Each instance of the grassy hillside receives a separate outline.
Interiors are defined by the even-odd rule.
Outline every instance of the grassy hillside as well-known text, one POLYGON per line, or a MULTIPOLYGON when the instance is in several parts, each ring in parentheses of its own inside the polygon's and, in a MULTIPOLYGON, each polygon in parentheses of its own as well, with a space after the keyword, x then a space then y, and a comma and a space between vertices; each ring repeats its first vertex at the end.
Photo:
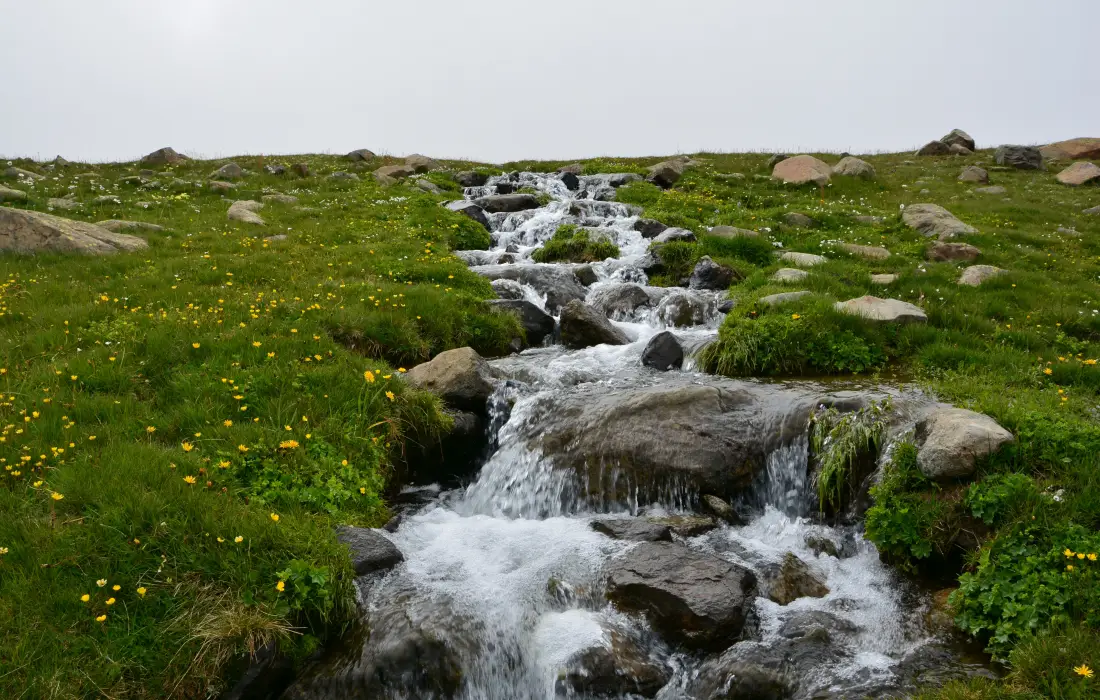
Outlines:
MULTIPOLYGON (((332 156, 266 159, 266 163, 307 162, 314 176, 263 175, 261 158, 235 159, 252 172, 226 200, 199 183, 224 160, 155 168, 161 189, 118 182, 141 165, 67 166, 32 187, 27 208, 46 210, 48 198, 72 195, 81 207, 57 214, 83 220, 128 219, 162 224, 162 232, 141 232, 150 250, 106 258, 0 256, 0 450, 6 487, 0 493, 0 694, 6 697, 195 697, 217 683, 227 658, 277 636, 303 654, 346 621, 350 608, 347 564, 330 531, 335 522, 377 524, 386 517, 384 494, 407 444, 429 442, 448 422, 433 398, 404 389, 397 374, 443 349, 470 344, 485 355, 500 354, 518 331, 510 317, 490 313, 483 302, 493 291, 447 252, 488 242, 470 221, 437 205, 459 190, 442 172, 428 176, 451 194, 432 195, 410 186, 379 187, 367 174, 383 160, 367 163, 359 181, 333 181, 324 176, 352 165, 332 156), (262 227, 227 221, 229 199, 260 199, 267 189, 299 197, 299 204, 267 203, 262 227), (121 204, 93 204, 111 193, 121 204)), ((873 182, 836 177, 827 188, 794 188, 771 182, 764 155, 703 155, 671 191, 638 182, 620 190, 619 199, 643 206, 646 216, 696 231, 699 244, 672 243, 659 251, 666 269, 654 282, 675 284, 703 254, 737 268, 746 278, 729 290, 737 305, 704 359, 707 369, 736 376, 880 375, 885 381, 916 381, 946 400, 990 414, 1018 436, 1018 443, 981 468, 976 486, 936 487, 897 458, 868 515, 868 533, 897 566, 954 588, 959 623, 1018 669, 1007 684, 951 687, 942 698, 1084 697, 1090 681, 1072 670, 1081 664, 1100 667, 1100 564, 1088 557, 1100 548, 1100 366, 1100 218, 1080 211, 1100 203, 1100 189, 1062 187, 1049 172, 994 171, 990 152, 963 158, 868 157, 879 173, 873 182), (975 262, 1009 270, 976 289, 955 284, 963 264, 926 261, 927 239, 899 222, 902 204, 937 202, 980 231, 964 239, 983 251, 975 262), (881 327, 835 313, 831 303, 868 294, 917 302, 929 315, 925 326, 881 327), (803 283, 772 283, 779 248, 828 256, 803 283), (1006 195, 986 195, 955 179, 964 165, 983 162, 1006 195), (840 251, 837 242, 885 246, 893 256, 875 263, 840 251), (756 303, 765 294, 804 289, 814 294, 778 308, 756 303), (704 235, 715 224, 755 229, 759 239, 726 239, 704 235), (790 211, 813 217, 812 229, 785 224, 790 211), (899 274, 889 287, 872 286, 871 273, 899 274), (964 545, 980 520, 980 549, 964 545)), ((589 161, 585 172, 644 171, 658 159, 589 161)), ((516 163, 501 168, 551 170, 563 163, 516 163)))

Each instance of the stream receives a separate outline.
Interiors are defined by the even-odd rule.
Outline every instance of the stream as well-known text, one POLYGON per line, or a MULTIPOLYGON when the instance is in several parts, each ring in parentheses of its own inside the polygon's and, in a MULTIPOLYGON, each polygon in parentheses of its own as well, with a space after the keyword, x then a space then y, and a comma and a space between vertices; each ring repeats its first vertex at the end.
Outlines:
POLYGON ((472 482, 462 488, 408 487, 406 512, 395 532, 385 533, 404 555, 404 562, 384 575, 358 580, 366 632, 354 633, 293 685, 286 698, 455 698, 461 700, 544 700, 567 697, 688 699, 902 697, 916 684, 984 672, 937 638, 924 622, 930 596, 890 571, 856 525, 829 526, 812 517, 817 502, 809 473, 807 415, 819 403, 841 404, 887 393, 915 412, 928 401, 916 393, 880 387, 840 389, 804 382, 771 383, 717 378, 698 372, 690 355, 716 336, 724 291, 648 287, 642 262, 651 241, 635 229, 639 212, 628 205, 595 199, 613 197, 613 176, 580 176, 571 190, 559 174, 511 173, 465 190, 467 201, 508 189, 533 188, 551 199, 537 209, 489 214, 492 248, 459 253, 480 274, 499 279, 504 268, 528 270, 496 285, 557 316, 562 305, 539 279, 579 269, 575 264, 538 265, 529 258, 564 223, 577 223, 616 243, 621 257, 587 266, 586 302, 603 303, 626 283, 641 286, 650 300, 633 308, 612 305, 611 320, 632 342, 570 350, 555 341, 489 362, 500 380, 488 406, 492 451, 472 482), (593 528, 593 524, 671 523, 674 543, 748 571, 756 582, 740 641, 717 648, 685 648, 658 631, 648 615, 620 609, 607 602, 608 567, 618 558, 647 543, 612 538, 593 528), (682 469, 680 455, 698 453, 704 461, 738 439, 757 467, 731 502, 744 520, 700 525, 703 489, 725 485, 723 473, 682 469), (786 558, 793 554, 828 592, 779 604, 769 593, 786 558), (650 338, 670 329, 685 350, 684 369, 659 372, 643 365, 640 358, 650 338), (659 473, 598 456, 613 448, 672 465, 659 473), (688 398, 683 419, 694 432, 662 414, 671 398, 688 398), (691 324, 683 324, 683 304, 690 305, 691 324))

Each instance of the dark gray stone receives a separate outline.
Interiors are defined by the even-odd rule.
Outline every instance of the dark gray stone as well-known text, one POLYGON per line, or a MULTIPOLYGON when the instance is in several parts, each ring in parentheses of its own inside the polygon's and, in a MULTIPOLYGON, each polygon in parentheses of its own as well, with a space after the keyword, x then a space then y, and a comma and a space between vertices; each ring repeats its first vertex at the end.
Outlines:
POLYGON ((490 223, 485 212, 480 206, 468 201, 457 201, 446 204, 448 209, 462 214, 482 225, 486 230, 490 230, 490 223))
POLYGON ((587 291, 577 278, 573 271, 564 266, 553 264, 524 264, 522 265, 490 265, 471 267, 472 271, 491 280, 508 279, 528 285, 541 295, 546 295, 546 307, 549 312, 555 313, 571 301, 585 299, 587 291))
POLYGON ((631 317, 637 309, 651 306, 652 302, 651 298, 641 286, 629 283, 608 284, 597 289, 592 296, 591 305, 605 316, 611 318, 622 319, 631 317))
POLYGON ((388 570, 404 560, 404 556, 390 540, 375 530, 354 527, 342 526, 337 529, 337 540, 348 547, 351 554, 352 564, 357 576, 388 570))
POLYGON ((995 162, 999 165, 1022 169, 1039 170, 1044 168, 1042 155, 1038 147, 1016 145, 1002 145, 995 150, 995 162))
POLYGON ((666 525, 654 523, 640 518, 611 518, 592 521, 590 527, 594 530, 615 539, 646 542, 666 541, 672 542, 672 536, 670 528, 666 525))
POLYGON ((503 212, 512 213, 540 207, 538 198, 531 194, 497 194, 478 198, 473 202, 489 213, 503 212))
POLYGON ((456 173, 453 177, 455 182, 464 187, 480 187, 485 185, 490 177, 486 174, 474 171, 463 171, 456 173))
POLYGON ((573 300, 563 307, 560 318, 562 344, 569 348, 580 349, 600 344, 623 345, 630 343, 628 336, 615 326, 600 312, 578 300, 573 300))
POLYGON ((679 369, 683 366, 684 355, 683 350, 675 335, 668 331, 663 331, 652 338, 643 350, 641 361, 643 365, 662 371, 666 371, 673 368, 679 369))
POLYGON ((650 219, 638 219, 633 226, 634 230, 642 234, 643 238, 654 238, 666 230, 669 227, 658 221, 650 219))
POLYGON ((730 267, 716 263, 708 256, 703 256, 697 263, 689 279, 689 287, 693 289, 720 290, 728 289, 731 284, 742 279, 741 275, 730 267))
POLYGON ((532 345, 540 345, 545 337, 552 335, 555 329, 555 323, 554 318, 529 301, 523 300, 502 300, 490 300, 489 303, 495 307, 514 314, 519 318, 520 322, 526 333, 527 342, 532 345))

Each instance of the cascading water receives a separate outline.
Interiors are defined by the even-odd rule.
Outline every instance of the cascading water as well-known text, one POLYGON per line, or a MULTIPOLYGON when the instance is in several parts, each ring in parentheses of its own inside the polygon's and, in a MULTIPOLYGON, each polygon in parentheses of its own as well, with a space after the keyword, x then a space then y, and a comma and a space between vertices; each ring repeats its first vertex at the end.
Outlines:
MULTIPOLYGON (((763 596, 755 600, 756 632, 721 656, 683 652, 664 643, 641 616, 620 613, 604 598, 606 563, 637 545, 598 533, 590 526, 597 519, 684 514, 697 507, 699 495, 688 482, 671 481, 656 489, 611 464, 591 465, 584 476, 558 466, 537 442, 548 424, 572 420, 558 411, 556 401, 582 390, 705 385, 712 379, 686 371, 661 374, 642 366, 639 359, 647 340, 670 325, 651 306, 615 321, 635 342, 570 351, 552 344, 492 362, 499 375, 508 376, 490 402, 492 455, 468 488, 446 493, 416 513, 406 516, 391 537, 406 560, 378 581, 363 584, 366 623, 373 633, 352 665, 375 680, 368 694, 358 695, 348 689, 295 697, 460 698, 464 700, 543 700, 566 696, 588 697, 570 685, 580 660, 597 649, 630 655, 631 674, 618 690, 606 687, 591 696, 622 698, 643 696, 671 700, 698 697, 693 689, 709 666, 731 657, 748 659, 791 676, 790 697, 855 697, 893 687, 900 663, 930 640, 906 588, 880 563, 876 550, 853 529, 816 524, 806 517, 812 507, 806 434, 796 435, 769 453, 742 505, 754 514, 745 526, 723 525, 699 536, 676 538, 693 549, 748 567, 763 583, 771 579, 789 553, 801 558, 829 589, 824 597, 801 597, 783 606, 763 596), (827 629, 828 643, 817 652, 791 652, 792 630, 809 622, 827 629), (385 670, 412 653, 412 675, 385 670)), ((608 196, 609 176, 581 177, 579 192, 570 191, 557 175, 522 173, 492 178, 485 187, 467 189, 467 200, 494 193, 498 184, 534 188, 552 197, 548 205, 520 213, 492 214, 493 249, 462 255, 474 265, 492 265, 508 251, 520 266, 565 222, 597 228, 619 246, 622 256, 592 266, 598 280, 588 288, 589 301, 607 286, 625 281, 645 284, 645 274, 635 266, 650 243, 632 228, 638 215, 625 205, 592 199, 608 196)), ((656 300, 675 292, 704 300, 705 315, 696 326, 672 329, 685 348, 699 347, 714 336, 719 320, 715 292, 646 288, 656 300)), ((525 298, 545 306, 546 296, 523 282, 525 298)))

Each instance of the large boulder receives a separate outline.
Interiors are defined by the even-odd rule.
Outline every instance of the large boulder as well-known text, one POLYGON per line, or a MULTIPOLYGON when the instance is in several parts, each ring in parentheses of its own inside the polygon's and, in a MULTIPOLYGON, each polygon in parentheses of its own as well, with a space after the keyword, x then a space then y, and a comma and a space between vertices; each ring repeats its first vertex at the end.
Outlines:
POLYGON ((571 658, 559 672, 555 686, 557 697, 637 697, 652 698, 667 684, 671 676, 671 670, 668 665, 653 657, 647 649, 630 636, 617 630, 604 631, 606 643, 593 646, 571 658))
POLYGON ((902 221, 908 226, 928 237, 935 237, 942 241, 950 239, 960 235, 974 234, 978 232, 975 228, 962 222, 947 210, 939 205, 927 203, 925 204, 914 204, 906 207, 902 215, 902 221))
POLYGON ((786 673, 757 664, 733 660, 723 664, 722 658, 705 663, 699 673, 693 676, 689 685, 689 697, 701 700, 785 700, 791 697, 791 683, 786 673))
POLYGON ((894 299, 883 299, 872 296, 865 296, 834 304, 835 308, 839 311, 874 321, 903 323, 912 322, 927 322, 927 317, 923 310, 910 303, 894 299))
POLYGON ((1007 270, 988 265, 974 265, 964 269, 958 281, 960 285, 977 287, 989 279, 1006 274, 1007 270))
POLYGON ((619 609, 646 613, 665 639, 690 649, 722 650, 736 641, 753 609, 756 592, 756 576, 749 570, 712 555, 696 552, 679 543, 649 542, 638 546, 611 562, 608 568, 608 597, 619 609))
POLYGON ((1072 186, 1078 186, 1093 183, 1100 184, 1100 167, 1090 162, 1077 162, 1057 174, 1056 178, 1060 183, 1072 186))
POLYGON ((40 181, 46 179, 44 175, 24 169, 13 166, 8 166, 3 172, 3 176, 14 178, 21 180, 34 181, 40 181))
POLYGON ((211 180, 224 181, 230 181, 238 179, 244 176, 244 171, 239 165, 234 162, 229 162, 214 171, 207 178, 211 180))
POLYGON ((413 154, 405 158, 405 162, 406 166, 410 167, 417 173, 424 173, 438 169, 442 166, 436 161, 426 156, 418 154, 413 154))
POLYGON ((172 165, 189 159, 170 147, 164 147, 146 155, 140 160, 143 165, 157 166, 172 165))
POLYGON ((843 158, 832 168, 832 172, 837 175, 853 177, 870 180, 875 179, 876 172, 873 166, 863 160, 850 156, 843 158))
POLYGON ((971 165, 964 168, 958 177, 958 181, 982 184, 989 184, 989 176, 987 171, 980 167, 971 165))
POLYGON ((767 597, 780 605, 787 605, 800 598, 807 597, 821 598, 829 594, 829 589, 820 578, 807 564, 792 553, 788 552, 777 569, 767 582, 767 597))
POLYGON ((541 204, 535 195, 523 193, 517 194, 504 194, 488 195, 477 199, 473 202, 489 213, 506 212, 511 213, 538 208, 541 204))
POLYGON ((442 352, 430 361, 413 367, 405 376, 409 385, 418 389, 429 391, 439 396, 449 405, 456 408, 480 413, 485 411, 487 401, 493 390, 489 365, 472 348, 464 347, 442 352))
POLYGON ((735 281, 739 281, 744 278, 736 271, 729 267, 715 262, 708 256, 703 256, 696 264, 689 279, 689 288, 694 289, 717 290, 725 290, 735 281))
MULTIPOLYGON (((525 290, 521 284, 511 279, 499 279, 491 282, 491 286, 499 298, 503 300, 521 300, 526 298, 525 290)), ((459 250, 456 255, 463 252, 459 250)))
POLYGON ((453 175, 454 181, 463 187, 479 187, 484 186, 488 181, 489 175, 475 171, 462 171, 453 175))
POLYGON ((546 310, 554 314, 571 301, 576 300, 584 300, 588 292, 571 269, 555 264, 529 264, 517 265, 499 264, 470 267, 472 271, 490 280, 509 279, 532 287, 537 293, 546 297, 546 310))
POLYGON ((926 255, 929 260, 938 262, 957 261, 971 261, 977 258, 981 253, 980 249, 970 244, 955 242, 947 242, 937 241, 928 250, 926 255))
POLYGON ((677 159, 657 163, 649 169, 649 173, 646 180, 664 189, 670 188, 676 184, 682 176, 685 168, 685 161, 677 159))
POLYGON ((1039 149, 1042 156, 1047 159, 1060 160, 1100 159, 1100 138, 1076 138, 1046 145, 1039 149))
POLYGON ((620 320, 632 317, 637 309, 651 306, 653 302, 650 296, 640 285, 629 283, 620 283, 616 284, 607 284, 594 291, 590 304, 602 314, 610 318, 620 320))
POLYGON ((532 345, 540 345, 546 337, 552 335, 555 329, 555 319, 531 302, 526 300, 510 300, 498 299, 487 302, 496 308, 516 315, 525 331, 527 342, 532 345))
POLYGON ((367 149, 357 149, 346 154, 345 159, 352 161, 369 161, 376 157, 374 152, 367 149))
POLYGON ((779 161, 773 169, 772 178, 788 184, 801 185, 809 183, 822 185, 828 182, 832 173, 832 168, 826 163, 810 155, 799 155, 779 161))
POLYGON ((624 332, 617 328, 599 311, 579 300, 574 300, 565 305, 561 312, 560 319, 562 343, 569 348, 580 349, 602 344, 625 345, 631 341, 624 332))
POLYGON ((967 477, 973 474, 978 460, 995 452, 1004 445, 1014 441, 1012 434, 986 415, 955 407, 943 406, 934 410, 917 424, 915 434, 918 451, 918 466, 927 477, 938 480, 946 480, 967 477))
POLYGON ((662 371, 666 371, 673 368, 679 369, 683 366, 684 354, 683 349, 673 333, 666 331, 662 331, 650 339, 642 353, 641 360, 643 365, 662 371))
POLYGON ((483 226, 486 230, 490 230, 490 223, 484 210, 479 206, 471 201, 459 200, 446 205, 448 209, 462 214, 483 226))
POLYGON ((816 227, 816 221, 807 215, 799 212, 786 212, 781 218, 782 222, 787 226, 795 228, 807 229, 816 227))
POLYGON ((89 223, 75 221, 44 213, 0 207, 0 252, 31 254, 39 252, 74 253, 101 255, 111 254, 121 251, 134 251, 148 248, 147 242, 139 237, 114 232, 89 223))
POLYGON ((999 165, 1013 167, 1019 169, 1027 169, 1038 170, 1043 168, 1043 158, 1039 149, 1031 146, 1013 145, 1002 145, 995 150, 995 162, 999 165))
POLYGON ((27 201, 28 197, 27 193, 24 191, 10 188, 0 185, 0 203, 5 202, 22 202, 27 201))
POLYGON ((251 200, 240 200, 232 203, 227 212, 228 219, 256 225, 265 225, 264 220, 255 212, 263 206, 262 202, 251 200))
POLYGON ((373 177, 379 185, 387 186, 395 184, 398 181, 410 177, 416 173, 415 169, 408 165, 402 164, 394 164, 380 167, 373 172, 373 177))
POLYGON ((939 140, 948 145, 959 145, 964 147, 970 151, 976 150, 976 145, 975 141, 969 134, 962 130, 958 129, 954 129, 948 134, 939 140))
POLYGON ((392 568, 404 560, 404 556, 390 540, 376 530, 341 525, 337 530, 337 540, 349 548, 353 568, 358 576, 384 571, 392 568))
POLYGON ((953 154, 950 145, 939 140, 935 140, 928 143, 921 147, 916 153, 917 156, 944 156, 953 154))

